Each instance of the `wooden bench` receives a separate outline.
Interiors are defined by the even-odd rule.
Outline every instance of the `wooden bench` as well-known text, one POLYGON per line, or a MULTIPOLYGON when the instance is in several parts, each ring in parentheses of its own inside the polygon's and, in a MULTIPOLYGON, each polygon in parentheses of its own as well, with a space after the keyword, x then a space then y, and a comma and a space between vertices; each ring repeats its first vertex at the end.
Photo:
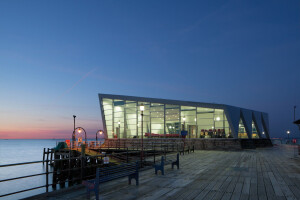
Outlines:
POLYGON ((95 192, 96 200, 99 200, 99 184, 102 183, 112 180, 128 176, 128 184, 131 184, 131 180, 133 177, 136 181, 136 185, 139 185, 139 166, 138 162, 134 162, 136 163, 126 163, 119 165, 110 167, 98 168, 96 170, 96 178, 91 180, 83 181, 82 184, 86 186, 87 193, 87 197, 89 200, 90 196, 90 192, 93 191, 95 192))
POLYGON ((183 148, 179 150, 180 155, 183 154, 183 156, 186 151, 188 154, 192 151, 194 152, 194 145, 191 149, 190 146, 186 147, 181 147, 183 148))
POLYGON ((167 164, 171 163, 172 167, 172 169, 174 169, 174 165, 178 166, 177 167, 178 170, 179 168, 179 154, 177 154, 175 159, 174 156, 170 158, 169 155, 167 158, 163 156, 161 158, 161 162, 159 164, 155 164, 154 166, 155 170, 155 175, 160 170, 163 176, 164 174, 164 168, 165 164, 167 164))

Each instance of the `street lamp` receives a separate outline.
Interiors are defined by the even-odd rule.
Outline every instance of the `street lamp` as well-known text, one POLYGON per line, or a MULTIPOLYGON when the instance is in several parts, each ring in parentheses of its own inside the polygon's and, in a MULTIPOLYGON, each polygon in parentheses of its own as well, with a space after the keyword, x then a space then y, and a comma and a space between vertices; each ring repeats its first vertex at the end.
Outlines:
POLYGON ((103 130, 98 130, 96 133, 96 142, 97 144, 98 136, 98 132, 101 136, 103 134, 103 130))
POLYGON ((118 133, 118 138, 120 138, 120 123, 122 122, 118 121, 118 130, 117 135, 118 133))
POLYGON ((74 144, 75 140, 75 121, 76 115, 73 115, 74 121, 74 128, 72 136, 72 146, 74 144))
POLYGON ((85 129, 81 127, 76 127, 78 128, 75 128, 74 132, 74 136, 77 129, 79 134, 80 133, 83 131, 84 131, 85 137, 85 142, 87 145, 87 138, 85 129))
POLYGON ((141 139, 142 145, 141 158, 141 162, 142 164, 143 156, 143 115, 145 114, 143 114, 145 107, 142 103, 140 106, 141 116, 141 139))
POLYGON ((286 132, 288 136, 288 140, 289 142, 289 137, 290 131, 288 129, 287 132, 286 132))
POLYGON ((184 121, 183 127, 183 131, 185 131, 185 123, 186 119, 187 118, 183 117, 183 123, 184 121))

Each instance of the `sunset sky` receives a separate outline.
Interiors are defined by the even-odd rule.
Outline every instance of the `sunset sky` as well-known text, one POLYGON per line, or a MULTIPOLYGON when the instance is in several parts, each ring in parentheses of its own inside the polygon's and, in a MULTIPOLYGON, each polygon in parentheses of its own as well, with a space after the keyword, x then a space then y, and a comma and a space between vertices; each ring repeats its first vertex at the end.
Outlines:
POLYGON ((293 106, 297 105, 296 116, 300 118, 300 0, 278 1, 274 0, 256 1, 241 1, 235 0, 223 1, 184 1, 166 0, 140 1, 136 0, 120 1, 18 1, 9 0, 0 2, 0 139, 23 138, 29 139, 70 138, 73 130, 73 114, 77 116, 75 125, 85 127, 89 138, 94 138, 96 131, 102 128, 98 93, 116 94, 225 104, 237 106, 269 113, 271 137, 285 137, 286 130, 291 130, 291 137, 300 137, 300 132, 293 123, 293 106))

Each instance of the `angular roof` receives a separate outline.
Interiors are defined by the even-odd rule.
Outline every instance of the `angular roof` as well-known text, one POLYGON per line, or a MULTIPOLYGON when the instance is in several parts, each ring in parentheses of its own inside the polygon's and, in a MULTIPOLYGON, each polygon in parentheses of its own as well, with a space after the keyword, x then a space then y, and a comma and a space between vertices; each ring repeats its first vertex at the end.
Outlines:
MULTIPOLYGON (((147 102, 156 103, 171 104, 187 106, 201 107, 212 108, 223 109, 231 107, 239 108, 241 107, 232 106, 224 104, 210 103, 197 102, 189 101, 175 100, 165 99, 155 98, 141 97, 131 96, 119 95, 107 94, 103 94, 99 93, 99 98, 106 98, 117 99, 135 101, 147 102)), ((258 111, 261 113, 264 113, 262 112, 258 111)), ((250 110, 253 111, 255 110, 250 110)))
POLYGON ((300 125, 300 119, 297 120, 292 123, 300 125))

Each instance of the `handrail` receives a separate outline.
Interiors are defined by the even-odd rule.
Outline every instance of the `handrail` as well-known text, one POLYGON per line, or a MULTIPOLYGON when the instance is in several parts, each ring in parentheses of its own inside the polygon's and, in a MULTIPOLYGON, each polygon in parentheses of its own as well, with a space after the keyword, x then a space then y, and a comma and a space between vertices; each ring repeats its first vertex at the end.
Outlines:
MULTIPOLYGON (((37 176, 46 175, 46 185, 43 185, 22 190, 14 192, 1 195, 0 196, 1 197, 9 196, 11 195, 20 193, 37 189, 46 187, 46 192, 48 192, 48 187, 54 185, 52 182, 52 184, 48 184, 48 175, 51 174, 58 172, 56 171, 48 172, 49 159, 48 159, 44 161, 45 163, 46 161, 46 172, 42 173, 34 174, 23 176, 6 179, 0 180, 0 183, 3 182, 11 181, 21 179, 33 177, 37 176)), ((43 161, 32 161, 30 162, 16 163, 10 164, 0 165, 0 167, 8 167, 24 165, 40 163, 44 163, 43 162, 43 161)), ((103 155, 97 155, 95 156, 84 156, 61 159, 55 159, 51 161, 54 161, 70 160, 86 158, 103 157, 103 155)), ((92 167, 99 166, 99 164, 92 164, 94 165, 85 166, 81 168, 71 168, 63 170, 59 170, 59 172, 72 171, 80 170, 92 167)), ((76 179, 69 180, 67 181, 72 181, 79 180, 82 178, 74 178, 76 179)), ((92 175, 88 176, 91 177, 92 175)))
POLYGON ((44 175, 48 173, 40 173, 38 174, 24 176, 13 178, 8 179, 0 180, 0 184, 2 182, 14 180, 25 178, 34 177, 35 176, 44 175))
POLYGON ((15 192, 2 195, 0 195, 0 197, 3 197, 11 195, 20 193, 33 190, 45 187, 47 186, 45 185, 41 186, 40 186, 32 188, 19 191, 15 192))
POLYGON ((2 165, 0 165, 0 167, 16 166, 21 165, 30 164, 41 163, 44 161, 33 161, 31 162, 17 163, 2 165))
MULTIPOLYGON (((6 194, 0 195, 0 197, 2 197, 20 193, 37 189, 46 187, 46 192, 48 192, 48 188, 49 186, 53 186, 57 184, 56 182, 48 183, 49 181, 49 174, 53 174, 59 172, 70 172, 74 171, 81 170, 81 176, 77 177, 73 177, 67 180, 64 180, 64 182, 72 182, 84 179, 95 176, 91 174, 82 176, 84 175, 82 173, 85 169, 93 167, 101 166, 102 165, 98 163, 92 164, 94 163, 91 163, 87 166, 82 165, 79 167, 74 168, 70 168, 58 170, 49 171, 49 162, 61 161, 80 160, 83 164, 83 159, 97 158, 101 158, 102 161, 104 156, 124 155, 127 158, 125 162, 129 162, 128 158, 128 154, 133 153, 140 153, 139 149, 138 147, 136 152, 135 148, 131 152, 127 146, 126 148, 124 143, 124 148, 125 152, 115 153, 111 154, 105 153, 105 155, 85 156, 72 157, 59 159, 53 159, 49 160, 47 156, 47 159, 43 161, 47 163, 46 164, 46 168, 45 170, 46 172, 28 175, 0 180, 0 184, 2 182, 12 181, 15 180, 28 178, 38 176, 46 175, 46 185, 43 185, 35 187, 6 194)), ((147 152, 145 152, 145 158, 153 156, 153 160, 155 164, 155 157, 158 152, 163 153, 166 155, 167 152, 173 152, 168 150, 174 149, 175 144, 170 145, 172 147, 174 148, 170 148, 169 145, 161 146, 161 150, 155 149, 156 145, 150 142, 150 146, 152 144, 152 148, 151 150, 155 152, 146 156, 147 152)), ((42 163, 44 162, 42 161, 32 161, 30 162, 16 163, 10 164, 0 165, 0 169, 2 167, 8 167, 24 165, 42 163)), ((177 152, 178 150, 178 143, 177 145, 177 152)), ((148 168, 146 165, 144 169, 148 168)), ((119 146, 115 146, 116 149, 119 146)), ((101 151, 101 148, 97 149, 101 151)), ((120 150, 120 145, 119 148, 120 150)), ((176 147, 175 150, 176 152, 176 147)), ((73 149, 68 149, 71 150, 73 149)))

